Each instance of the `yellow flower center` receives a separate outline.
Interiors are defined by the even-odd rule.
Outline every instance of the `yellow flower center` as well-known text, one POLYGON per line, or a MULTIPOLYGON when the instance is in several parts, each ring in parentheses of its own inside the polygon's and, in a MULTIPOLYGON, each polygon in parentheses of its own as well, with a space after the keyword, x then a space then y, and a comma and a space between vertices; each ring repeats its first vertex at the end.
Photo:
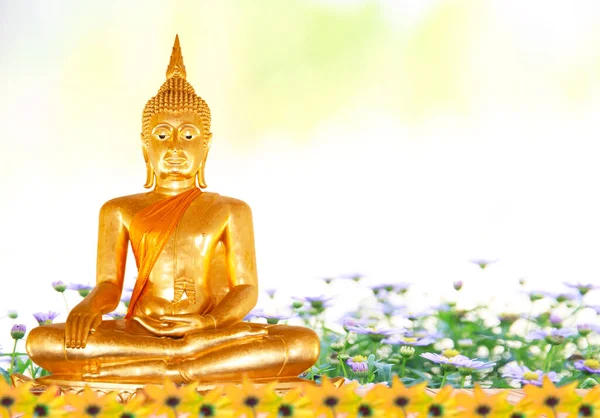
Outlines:
POLYGON ((538 374, 534 372, 528 371, 523 374, 523 378, 527 380, 536 380, 536 382, 539 378, 539 376, 538 374))
POLYGON ((407 342, 416 342, 417 340, 417 338, 411 337, 403 337, 402 339, 407 342))
POLYGON ((589 359, 584 362, 584 365, 592 369, 600 369, 600 362, 597 360, 593 359, 589 359))
POLYGON ((447 358, 450 359, 450 358, 458 356, 460 354, 459 351, 452 349, 447 349, 442 352, 442 355, 447 358))
POLYGON ((367 358, 361 355, 357 355, 357 356, 352 357, 352 361, 356 363, 362 362, 366 362, 367 360, 367 358))

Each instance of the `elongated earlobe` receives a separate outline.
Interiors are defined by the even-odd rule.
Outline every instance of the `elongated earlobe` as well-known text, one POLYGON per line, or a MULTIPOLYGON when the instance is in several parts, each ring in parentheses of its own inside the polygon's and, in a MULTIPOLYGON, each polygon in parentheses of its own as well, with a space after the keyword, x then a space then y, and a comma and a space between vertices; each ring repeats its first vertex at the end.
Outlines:
POLYGON ((154 185, 155 180, 155 176, 152 168, 149 163, 146 163, 146 182, 144 185, 145 188, 149 189, 153 187, 154 185))
POLYGON ((208 154, 212 140, 212 133, 210 133, 206 136, 204 144, 205 151, 203 160, 196 174, 196 183, 199 188, 206 188, 207 186, 205 179, 204 169, 205 167, 208 154))
POLYGON ((206 188, 207 186, 204 176, 204 164, 202 164, 196 174, 196 183, 199 188, 206 188))
POLYGON ((155 182, 155 175, 151 165, 149 162, 148 156, 147 154, 146 147, 142 145, 142 149, 144 158, 146 165, 146 181, 144 185, 145 188, 149 189, 153 187, 155 182))

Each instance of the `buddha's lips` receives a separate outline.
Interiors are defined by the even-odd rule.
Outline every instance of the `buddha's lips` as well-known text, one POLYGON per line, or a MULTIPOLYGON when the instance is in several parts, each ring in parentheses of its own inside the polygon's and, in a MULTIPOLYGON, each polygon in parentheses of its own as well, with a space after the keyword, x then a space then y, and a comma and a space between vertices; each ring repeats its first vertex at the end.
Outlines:
POLYGON ((168 158, 164 160, 171 165, 181 165, 188 161, 187 160, 183 158, 168 158))

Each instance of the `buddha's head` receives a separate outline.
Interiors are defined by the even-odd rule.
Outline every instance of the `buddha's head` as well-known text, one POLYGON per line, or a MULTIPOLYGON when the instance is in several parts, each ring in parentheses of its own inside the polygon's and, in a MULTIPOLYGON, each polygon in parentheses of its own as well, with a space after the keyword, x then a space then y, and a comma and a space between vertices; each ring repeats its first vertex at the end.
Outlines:
POLYGON ((204 168, 211 142, 210 124, 211 120, 210 111, 205 101, 195 94, 194 88, 185 80, 186 73, 177 35, 166 75, 167 79, 153 98, 148 101, 143 111, 141 139, 147 174, 145 188, 152 188, 156 178, 165 182, 180 182, 184 180, 197 178, 198 187, 205 188, 204 168))

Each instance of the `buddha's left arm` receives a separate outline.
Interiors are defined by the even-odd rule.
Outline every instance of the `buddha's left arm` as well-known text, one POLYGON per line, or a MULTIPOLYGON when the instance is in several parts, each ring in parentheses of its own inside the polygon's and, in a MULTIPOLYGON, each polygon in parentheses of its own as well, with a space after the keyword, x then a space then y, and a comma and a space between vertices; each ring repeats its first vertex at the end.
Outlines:
POLYGON ((215 318, 217 327, 221 328, 240 321, 253 309, 256 304, 258 296, 258 285, 252 215, 250 208, 246 203, 238 200, 233 200, 229 205, 229 215, 222 238, 226 253, 226 258, 229 280, 229 291, 226 295, 210 314, 215 318))

